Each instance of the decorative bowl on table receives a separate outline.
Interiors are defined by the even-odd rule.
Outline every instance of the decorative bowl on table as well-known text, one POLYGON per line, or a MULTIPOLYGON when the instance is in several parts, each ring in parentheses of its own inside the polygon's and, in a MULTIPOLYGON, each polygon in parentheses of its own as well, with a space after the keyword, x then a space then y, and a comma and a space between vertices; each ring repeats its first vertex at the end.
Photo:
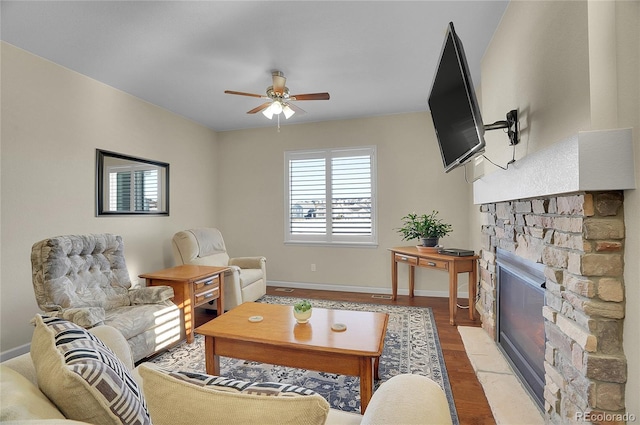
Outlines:
POLYGON ((301 324, 304 324, 308 322, 312 314, 312 308, 311 303, 307 300, 303 300, 293 305, 293 314, 297 322, 301 324))

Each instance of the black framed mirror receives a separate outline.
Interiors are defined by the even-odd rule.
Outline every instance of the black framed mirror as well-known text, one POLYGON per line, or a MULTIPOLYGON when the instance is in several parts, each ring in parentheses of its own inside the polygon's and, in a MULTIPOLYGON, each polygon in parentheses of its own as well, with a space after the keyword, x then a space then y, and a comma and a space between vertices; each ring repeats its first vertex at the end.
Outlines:
POLYGON ((169 164, 162 162, 133 157, 118 153, 96 149, 96 216, 121 215, 169 215, 169 164))

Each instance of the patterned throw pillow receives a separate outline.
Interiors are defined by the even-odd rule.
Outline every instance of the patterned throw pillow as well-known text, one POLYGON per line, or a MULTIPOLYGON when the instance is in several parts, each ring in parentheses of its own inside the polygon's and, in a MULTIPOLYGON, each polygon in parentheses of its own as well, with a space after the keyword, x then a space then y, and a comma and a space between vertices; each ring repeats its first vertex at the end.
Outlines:
POLYGON ((329 404, 323 397, 311 390, 302 387, 277 383, 254 383, 196 373, 167 371, 147 362, 139 366, 137 370, 143 379, 143 388, 155 425, 174 425, 189 416, 189 425, 211 425, 214 417, 216 423, 230 425, 258 424, 265 425, 324 425, 329 411, 329 404))
POLYGON ((84 329, 71 322, 57 318, 38 315, 34 318, 36 325, 31 346, 31 355, 36 369, 38 384, 47 397, 54 402, 66 418, 97 424, 114 424, 150 425, 151 421, 142 392, 125 365, 101 340, 84 329))
POLYGON ((222 391, 239 394, 248 394, 279 397, 311 396, 317 394, 315 391, 302 387, 284 383, 270 382, 259 383, 249 382, 217 376, 208 375, 199 373, 180 371, 172 371, 161 369, 157 369, 162 371, 170 376, 182 381, 204 387, 208 389, 222 391))

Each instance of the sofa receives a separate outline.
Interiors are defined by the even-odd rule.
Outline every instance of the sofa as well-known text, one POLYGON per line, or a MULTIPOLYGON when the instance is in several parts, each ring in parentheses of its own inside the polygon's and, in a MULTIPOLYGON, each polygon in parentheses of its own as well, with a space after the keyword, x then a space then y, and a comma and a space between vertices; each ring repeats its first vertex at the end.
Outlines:
POLYGON ((38 424, 123 423, 167 425, 186 424, 316 424, 452 424, 445 394, 435 382, 424 376, 407 374, 395 376, 380 386, 373 396, 364 415, 331 409, 324 398, 310 390, 285 384, 271 383, 249 383, 201 374, 163 370, 146 361, 135 368, 130 348, 120 331, 105 325, 86 330, 63 319, 37 316, 30 352, 0 363, 0 420, 4 423, 38 424))

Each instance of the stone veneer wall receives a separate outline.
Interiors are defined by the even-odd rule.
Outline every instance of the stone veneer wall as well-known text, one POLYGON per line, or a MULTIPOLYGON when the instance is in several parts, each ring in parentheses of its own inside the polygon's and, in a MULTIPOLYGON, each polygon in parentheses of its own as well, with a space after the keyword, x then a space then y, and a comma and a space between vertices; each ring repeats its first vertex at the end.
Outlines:
POLYGON ((482 247, 480 263, 480 299, 476 307, 481 316, 483 328, 495 339, 496 333, 496 247, 513 252, 517 255, 545 265, 546 287, 543 311, 546 335, 544 400, 547 422, 555 424, 594 422, 600 424, 602 418, 608 419, 607 423, 623 422, 625 403, 626 361, 622 345, 623 321, 625 312, 623 272, 624 229, 623 212, 623 195, 621 191, 591 192, 534 199, 503 202, 482 205, 482 247))

